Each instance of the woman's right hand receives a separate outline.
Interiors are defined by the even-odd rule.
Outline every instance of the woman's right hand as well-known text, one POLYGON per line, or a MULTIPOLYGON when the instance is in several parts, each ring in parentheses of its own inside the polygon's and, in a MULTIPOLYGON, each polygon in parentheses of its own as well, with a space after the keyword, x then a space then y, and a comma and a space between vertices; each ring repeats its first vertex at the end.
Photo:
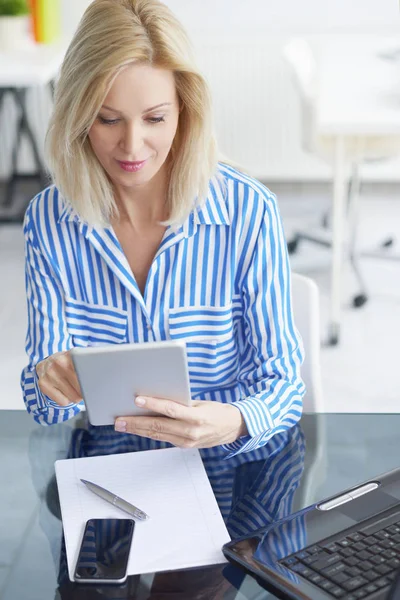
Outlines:
POLYGON ((36 371, 38 378, 38 384, 42 393, 61 406, 65 406, 74 403, 78 403, 82 401, 82 393, 73 363, 69 350, 62 352, 58 352, 39 362, 36 366, 36 371))

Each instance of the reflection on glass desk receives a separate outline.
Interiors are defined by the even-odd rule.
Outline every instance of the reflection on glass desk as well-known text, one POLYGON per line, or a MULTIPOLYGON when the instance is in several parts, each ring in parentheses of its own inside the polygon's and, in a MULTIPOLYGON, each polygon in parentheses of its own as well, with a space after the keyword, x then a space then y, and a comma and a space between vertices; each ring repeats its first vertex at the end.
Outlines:
MULTIPOLYGON (((146 600, 214 600, 252 600, 274 597, 232 565, 226 564, 205 568, 130 577, 123 586, 80 585, 69 582, 54 467, 56 459, 135 451, 153 447, 155 443, 126 434, 115 433, 110 427, 90 427, 83 418, 45 428, 34 423, 24 411, 1 411, 0 416, 0 474, 2 483, 0 533, 0 600, 52 600, 112 598, 146 600)), ((400 465, 398 437, 400 415, 348 414, 327 414, 323 415, 305 415, 300 424, 288 432, 277 435, 262 449, 225 460, 225 453, 215 448, 215 456, 202 459, 231 538, 236 538, 256 530, 306 506, 400 465)))

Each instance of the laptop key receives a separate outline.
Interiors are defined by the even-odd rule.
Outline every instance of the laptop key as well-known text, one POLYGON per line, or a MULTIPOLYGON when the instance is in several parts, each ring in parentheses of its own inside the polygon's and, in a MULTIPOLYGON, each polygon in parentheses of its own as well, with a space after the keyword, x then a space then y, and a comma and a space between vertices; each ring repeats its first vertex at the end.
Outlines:
POLYGON ((322 569, 321 573, 326 577, 331 578, 329 579, 334 579, 336 575, 340 572, 344 571, 346 569, 346 565, 343 563, 336 563, 334 564, 329 566, 324 569, 322 569))
POLYGON ((346 573, 342 571, 340 573, 334 574, 332 578, 335 584, 342 586, 344 582, 350 579, 351 577, 346 573))
POLYGON ((296 554, 296 558, 301 560, 308 557, 309 555, 307 551, 304 550, 296 554))
POLYGON ((352 591, 368 583, 367 578, 366 580, 363 576, 359 576, 350 579, 347 581, 343 583, 343 588, 344 587, 346 591, 352 591))
POLYGON ((381 577, 381 578, 375 581, 374 584, 375 585, 380 589, 385 587, 391 585, 391 581, 386 577, 381 577))
POLYGON ((341 598, 345 596, 345 592, 340 588, 338 587, 334 587, 329 590, 329 592, 333 597, 337 598, 341 598))
POLYGON ((381 575, 385 575, 392 571, 392 568, 386 564, 383 564, 376 567, 375 570, 377 572, 381 575))
POLYGON ((361 575, 363 575, 363 572, 360 568, 356 567, 352 567, 350 568, 346 568, 346 573, 353 577, 361 575))
POLYGON ((367 593, 370 594, 371 594, 379 589, 376 585, 371 583, 364 588, 367 593))
POLYGON ((304 577, 308 577, 308 576, 313 574, 313 571, 308 567, 307 566, 300 563, 298 563, 294 565, 291 565, 291 570, 303 576, 304 577))
POLYGON ((378 540, 375 537, 371 535, 364 538, 363 543, 367 546, 372 546, 376 544, 378 540))
POLYGON ((361 534, 357 532, 354 533, 347 536, 347 537, 354 542, 358 542, 362 540, 364 536, 361 534))
POLYGON ((394 535, 400 533, 400 526, 396 525, 393 525, 388 527, 387 526, 386 531, 394 535))
POLYGON ((319 587, 323 589, 324 590, 329 592, 331 589, 335 587, 333 583, 327 580, 324 580, 323 582, 319 584, 319 587))
POLYGON ((361 561, 358 563, 358 567, 364 571, 367 571, 374 568, 375 565, 372 562, 368 561, 361 561))
POLYGON ((298 563, 298 561, 296 557, 294 556, 290 557, 289 557, 281 561, 281 562, 284 566, 288 566, 292 567, 294 565, 298 563))
POLYGON ((317 585, 320 585, 324 580, 324 578, 319 574, 313 573, 312 575, 308 577, 308 580, 313 583, 317 585))
POLYGON ((353 544, 352 549, 354 549, 358 552, 364 550, 368 547, 368 545, 360 541, 353 544))
POLYGON ((320 551, 321 549, 321 547, 317 545, 314 545, 309 547, 308 546, 307 550, 309 554, 313 554, 320 551))
POLYGON ((377 579, 382 576, 382 573, 378 573, 374 570, 370 570, 363 573, 363 577, 364 577, 370 582, 371 582, 377 579))
MULTIPOLYGON (((333 555, 327 554, 324 556, 320 556, 319 560, 318 560, 313 563, 312 564, 312 568, 318 571, 319 571, 340 561, 341 561, 341 557, 338 555, 331 554, 333 555)), ((302 561, 305 562, 307 561, 302 561)))
POLYGON ((329 594, 333 598, 343 598, 343 600, 357 600, 381 594, 386 592, 400 567, 400 521, 397 521, 399 513, 390 517, 367 527, 330 542, 315 544, 280 562, 329 594), (387 527, 381 527, 384 521, 387 527))
POLYGON ((393 569, 398 569, 400 566, 400 560, 397 558, 392 558, 387 562, 388 566, 392 568, 393 569))
POLYGON ((331 553, 333 553, 338 552, 341 548, 337 543, 333 543, 331 542, 323 546, 322 544, 323 549, 331 553))
POLYGON ((377 565, 384 563, 386 559, 381 555, 378 555, 374 556, 369 560, 373 563, 377 565))
POLYGON ((386 539, 379 542, 379 546, 383 548, 384 549, 388 549, 392 548, 396 546, 396 544, 393 540, 389 539, 386 539))
POLYGON ((363 551, 359 553, 358 552, 357 557, 363 561, 367 561, 371 559, 373 556, 374 555, 367 551, 363 551))
POLYGON ((360 563, 359 559, 354 556, 347 558, 342 562, 351 567, 354 567, 360 563))
POLYGON ((305 558, 301 559, 304 564, 311 565, 315 563, 323 557, 326 556, 330 556, 326 553, 317 553, 310 555, 305 558))

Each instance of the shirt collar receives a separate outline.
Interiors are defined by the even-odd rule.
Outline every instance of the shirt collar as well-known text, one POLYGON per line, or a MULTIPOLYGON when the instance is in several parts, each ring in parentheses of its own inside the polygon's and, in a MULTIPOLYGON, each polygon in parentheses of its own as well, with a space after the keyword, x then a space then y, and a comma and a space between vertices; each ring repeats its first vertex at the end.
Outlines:
POLYGON ((80 222, 82 221, 79 216, 73 208, 68 202, 63 199, 63 205, 61 213, 58 219, 58 223, 61 223, 67 221, 73 221, 80 222))
MULTIPOLYGON (((197 225, 201 224, 210 225, 230 225, 231 223, 227 205, 227 182, 221 174, 217 174, 211 178, 207 196, 203 203, 195 208, 183 226, 185 234, 190 233, 191 225, 197 225)), ((63 200, 63 207, 60 215, 57 222, 74 221, 83 224, 83 222, 79 215, 67 201, 63 200)))
POLYGON ((217 225, 230 225, 231 223, 227 205, 227 182, 219 173, 210 179, 208 194, 203 204, 194 210, 194 220, 195 224, 217 225))

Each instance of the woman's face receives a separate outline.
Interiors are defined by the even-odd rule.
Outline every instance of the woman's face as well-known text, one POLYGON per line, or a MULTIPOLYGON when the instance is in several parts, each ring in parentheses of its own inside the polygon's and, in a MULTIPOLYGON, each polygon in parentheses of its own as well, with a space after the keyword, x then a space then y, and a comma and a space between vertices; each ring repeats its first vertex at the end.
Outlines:
POLYGON ((177 129, 179 114, 179 103, 176 91, 173 72, 147 65, 135 64, 124 69, 116 78, 89 132, 89 139, 94 152, 113 183, 118 187, 131 188, 147 184, 157 173, 165 162, 170 150, 177 129))

